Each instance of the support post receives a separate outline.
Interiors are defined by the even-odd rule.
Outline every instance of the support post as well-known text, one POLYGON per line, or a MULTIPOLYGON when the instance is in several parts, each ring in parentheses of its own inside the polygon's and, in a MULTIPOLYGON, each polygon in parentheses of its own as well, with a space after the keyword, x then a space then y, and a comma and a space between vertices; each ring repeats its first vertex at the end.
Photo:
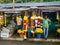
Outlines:
POLYGON ((15 7, 15 0, 13 0, 13 11, 15 7))

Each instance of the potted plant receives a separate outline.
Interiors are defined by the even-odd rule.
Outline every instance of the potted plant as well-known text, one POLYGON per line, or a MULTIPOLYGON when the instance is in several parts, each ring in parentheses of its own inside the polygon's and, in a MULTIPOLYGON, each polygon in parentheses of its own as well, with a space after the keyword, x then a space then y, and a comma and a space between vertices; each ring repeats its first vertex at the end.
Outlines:
POLYGON ((24 38, 23 37, 24 30, 20 30, 20 28, 17 32, 19 33, 20 38, 24 38))
POLYGON ((37 39, 38 38, 41 38, 41 35, 43 32, 42 28, 36 28, 35 32, 36 34, 37 39))

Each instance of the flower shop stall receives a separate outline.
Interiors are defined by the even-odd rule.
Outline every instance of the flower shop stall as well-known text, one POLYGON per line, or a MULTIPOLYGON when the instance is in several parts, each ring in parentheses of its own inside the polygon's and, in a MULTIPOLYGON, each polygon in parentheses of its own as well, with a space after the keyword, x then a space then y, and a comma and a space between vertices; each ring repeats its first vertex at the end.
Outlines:
MULTIPOLYGON (((53 2, 52 3, 50 2, 50 3, 47 3, 48 5, 46 5, 46 3, 21 3, 21 4, 15 4, 15 8, 14 9, 11 8, 11 9, 7 9, 5 8, 5 5, 4 8, 1 9, 0 12, 3 12, 3 14, 0 15, 0 25, 1 25, 1 28, 0 28, 2 33, 8 34, 8 35, 6 35, 7 37, 10 37, 10 36, 7 36, 11 34, 16 30, 16 33, 18 33, 19 38, 24 38, 24 39, 27 39, 27 38, 39 38, 39 39, 42 38, 42 35, 44 32, 43 32, 43 26, 42 26, 42 23, 44 18, 44 11, 47 12, 45 15, 47 15, 47 13, 49 13, 48 16, 52 20, 53 23, 50 25, 50 29, 49 30, 55 31, 55 33, 58 33, 60 35, 60 28, 56 28, 56 26, 55 25, 57 25, 55 24, 55 21, 59 23, 58 25, 60 24, 60 22, 58 22, 58 21, 60 21, 60 16, 59 16, 60 14, 57 13, 56 12, 59 12, 60 11, 60 6, 59 6, 60 2, 57 3, 55 4, 55 3, 53 4, 53 2), (53 13, 52 14, 50 14, 51 12, 55 12, 54 16, 53 13), (9 30, 9 31, 4 31, 4 30, 9 30), (56 21, 56 18, 58 21, 56 21), (33 6, 32 4, 34 4, 33 6), (53 15, 52 17, 51 15, 53 15), (22 5, 22 4, 24 4, 22 5), (2 29, 2 28, 4 28, 2 29), (3 30, 3 29, 5 29, 3 30), (50 4, 51 4, 51 5, 50 4), (57 6, 58 6, 58 7, 57 6), (57 15, 56 14, 57 14, 57 15), (57 30, 56 30, 57 29, 57 30), (10 33, 11 32, 11 33, 10 33)), ((11 5, 11 7, 13 6, 11 5)), ((3 36, 5 36, 4 34, 3 36)), ((16 35, 14 34, 14 35, 16 35)), ((56 35, 54 34, 54 35, 56 35)), ((4 5, 4 4, 3 4, 4 5)), ((53 32, 52 32, 53 33, 53 32)), ((2 36, 2 35, 1 36, 2 36)))

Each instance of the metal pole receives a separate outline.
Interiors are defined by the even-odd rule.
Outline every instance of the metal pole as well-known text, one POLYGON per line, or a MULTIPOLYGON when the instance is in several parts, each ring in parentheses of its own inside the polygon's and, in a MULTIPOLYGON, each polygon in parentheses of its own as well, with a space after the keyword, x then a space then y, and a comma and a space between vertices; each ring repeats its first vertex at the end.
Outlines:
POLYGON ((13 0, 13 10, 15 6, 15 0, 13 0))
POLYGON ((6 13, 5 15, 5 27, 6 25, 6 13))

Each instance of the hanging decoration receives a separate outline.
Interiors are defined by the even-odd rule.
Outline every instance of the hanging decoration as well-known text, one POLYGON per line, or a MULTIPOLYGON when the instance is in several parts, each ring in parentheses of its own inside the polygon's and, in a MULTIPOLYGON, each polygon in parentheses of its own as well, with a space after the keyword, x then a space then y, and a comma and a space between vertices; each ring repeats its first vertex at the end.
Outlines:
POLYGON ((31 18, 31 28, 33 31, 35 20, 36 15, 34 11, 33 12, 31 18))
POLYGON ((27 12, 25 10, 25 15, 23 19, 23 25, 24 35, 24 39, 26 39, 26 37, 27 39, 26 34, 28 23, 28 19, 27 12))
POLYGON ((3 15, 0 15, 0 25, 3 25, 4 23, 4 19, 3 15))
POLYGON ((59 20, 59 12, 57 12, 57 16, 56 19, 59 20))

